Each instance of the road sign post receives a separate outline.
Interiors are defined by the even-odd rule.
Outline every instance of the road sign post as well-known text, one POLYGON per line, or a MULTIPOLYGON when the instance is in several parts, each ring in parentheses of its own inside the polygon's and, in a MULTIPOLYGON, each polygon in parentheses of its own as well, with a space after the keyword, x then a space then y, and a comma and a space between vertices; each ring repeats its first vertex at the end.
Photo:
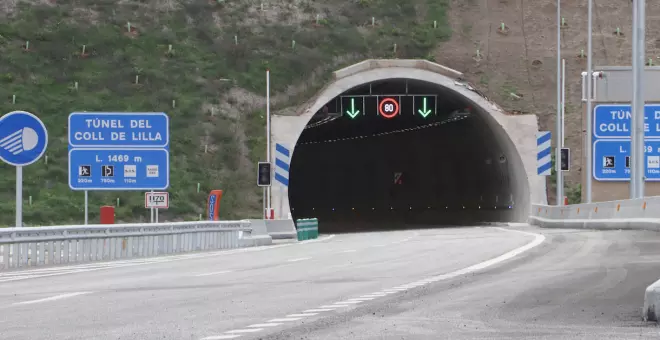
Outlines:
MULTIPOLYGON (((88 191, 93 190, 103 191, 110 190, 166 190, 169 186, 169 117, 164 113, 73 112, 69 116, 69 185, 72 190, 88 191)), ((86 199, 86 222, 88 208, 86 199)))
POLYGON ((0 117, 0 159, 6 163, 16 167, 16 208, 15 227, 23 227, 22 216, 22 205, 23 197, 22 193, 23 177, 23 167, 31 164, 37 161, 46 152, 48 141, 48 135, 47 130, 44 124, 38 117, 31 113, 24 111, 13 111, 0 117))

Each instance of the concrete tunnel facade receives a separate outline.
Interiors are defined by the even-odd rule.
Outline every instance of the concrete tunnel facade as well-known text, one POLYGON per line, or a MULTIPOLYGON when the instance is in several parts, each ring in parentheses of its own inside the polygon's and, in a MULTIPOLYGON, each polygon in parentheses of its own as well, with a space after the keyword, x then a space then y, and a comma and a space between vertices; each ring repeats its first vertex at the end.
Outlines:
MULTIPOLYGON (((275 218, 286 218, 292 214, 288 187, 278 181, 277 176, 286 175, 276 164, 277 152, 276 145, 281 144, 290 150, 289 158, 283 161, 290 163, 296 154, 296 146, 305 128, 315 114, 330 101, 357 86, 376 81, 386 81, 390 79, 405 79, 416 80, 435 84, 450 91, 455 95, 460 96, 473 107, 491 131, 501 149, 501 153, 506 159, 509 174, 512 178, 510 200, 516 203, 505 218, 512 222, 526 222, 530 213, 532 204, 547 204, 545 177, 537 175, 536 144, 536 135, 538 131, 537 119, 536 115, 508 115, 498 106, 476 91, 464 80, 462 73, 444 66, 424 60, 366 60, 334 72, 331 81, 293 115, 281 115, 273 114, 271 118, 271 161, 273 165, 274 180, 271 190, 271 206, 275 211, 275 218)), ((291 181, 296 178, 287 178, 291 181)))

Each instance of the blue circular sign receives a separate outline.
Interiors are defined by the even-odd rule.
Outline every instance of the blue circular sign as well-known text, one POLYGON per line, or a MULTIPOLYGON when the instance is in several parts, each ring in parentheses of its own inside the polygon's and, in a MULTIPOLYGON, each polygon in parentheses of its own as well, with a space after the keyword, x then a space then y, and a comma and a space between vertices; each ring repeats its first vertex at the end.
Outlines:
POLYGON ((24 166, 29 165, 37 161, 45 153, 48 142, 48 137, 47 130, 44 124, 38 117, 31 113, 23 111, 13 111, 0 117, 0 159, 9 164, 15 166, 24 166))

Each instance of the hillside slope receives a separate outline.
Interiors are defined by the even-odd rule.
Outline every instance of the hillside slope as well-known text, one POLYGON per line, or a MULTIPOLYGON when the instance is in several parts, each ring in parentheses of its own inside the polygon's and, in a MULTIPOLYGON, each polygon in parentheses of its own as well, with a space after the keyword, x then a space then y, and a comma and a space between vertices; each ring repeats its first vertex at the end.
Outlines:
MULTIPOLYGON (((441 45, 435 55, 438 62, 466 73, 467 78, 477 87, 507 110, 538 114, 541 129, 554 131, 556 112, 556 0, 451 0, 450 25, 454 33, 450 41, 441 45), (498 29, 503 22, 508 29, 508 34, 499 34, 498 29), (482 59, 475 58, 478 49, 482 59), (510 95, 513 91, 520 99, 510 95)), ((566 59, 567 76, 566 85, 566 146, 572 149, 572 170, 566 176, 572 201, 579 200, 579 184, 583 162, 581 129, 582 131, 581 72, 586 70, 586 59, 578 57, 587 49, 587 1, 562 1, 562 12, 566 25, 562 29, 562 57, 566 59)), ((631 65, 632 10, 631 1, 594 0, 593 32, 593 66, 631 65), (619 27, 622 35, 613 34, 619 27)), ((646 49, 647 57, 660 64, 660 3, 647 1, 647 18, 646 49)), ((551 182, 548 191, 550 202, 554 201, 555 193, 554 187, 551 182)))
MULTIPOLYGON (((24 220, 26 224, 80 223, 83 218, 83 194, 69 190, 67 182, 67 115, 73 111, 165 111, 171 118, 171 208, 161 216, 165 219, 194 219, 203 212, 206 195, 211 188, 226 190, 221 205, 221 218, 255 217, 261 215, 260 191, 255 184, 255 163, 264 158, 264 118, 265 68, 271 68, 274 111, 299 104, 318 89, 331 71, 366 58, 432 58, 432 50, 451 35, 447 22, 447 0, 418 0, 402 2, 393 0, 286 0, 282 1, 212 0, 31 0, 27 1, 3 1, 0 5, 0 112, 27 110, 41 117, 49 129, 50 139, 46 158, 24 169, 24 220)), ((141 192, 91 192, 90 197, 91 222, 95 222, 99 205, 116 205, 118 221, 140 221, 148 218, 141 192)), ((0 169, 0 225, 10 225, 14 219, 14 169, 3 164, 0 169)))

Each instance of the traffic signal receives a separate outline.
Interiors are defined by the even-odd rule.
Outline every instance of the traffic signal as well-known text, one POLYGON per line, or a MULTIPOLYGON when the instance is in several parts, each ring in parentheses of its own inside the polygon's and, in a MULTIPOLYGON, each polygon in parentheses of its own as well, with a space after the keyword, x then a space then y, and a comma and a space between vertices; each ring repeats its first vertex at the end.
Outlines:
POLYGON ((561 148, 560 152, 561 156, 561 162, 560 167, 561 171, 569 171, 570 169, 570 149, 568 148, 561 148))
POLYGON ((259 162, 258 165, 258 186, 264 187, 267 186, 271 186, 271 164, 268 162, 259 162))

